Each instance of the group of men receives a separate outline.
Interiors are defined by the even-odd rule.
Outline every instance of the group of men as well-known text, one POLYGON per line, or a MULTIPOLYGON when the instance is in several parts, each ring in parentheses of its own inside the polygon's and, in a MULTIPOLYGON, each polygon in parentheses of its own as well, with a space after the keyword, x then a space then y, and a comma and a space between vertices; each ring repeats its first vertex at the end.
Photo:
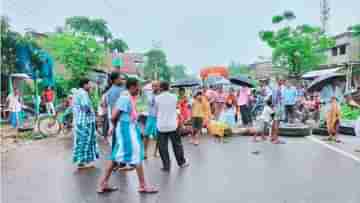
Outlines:
MULTIPOLYGON (((177 163, 181 169, 190 165, 185 158, 181 137, 178 132, 178 127, 186 121, 181 114, 191 108, 190 114, 193 128, 198 130, 203 128, 207 115, 206 111, 211 112, 210 103, 215 106, 215 117, 218 110, 223 111, 225 102, 227 109, 239 107, 243 122, 252 126, 252 118, 249 114, 251 93, 248 88, 241 88, 236 96, 233 90, 226 94, 216 94, 215 98, 208 94, 206 88, 196 91, 191 102, 182 104, 181 99, 186 98, 184 95, 179 97, 180 102, 175 94, 171 93, 169 82, 152 82, 152 92, 148 98, 148 115, 142 131, 139 126, 139 113, 136 108, 140 87, 137 80, 131 78, 123 79, 119 73, 112 73, 111 77, 112 85, 104 94, 104 106, 107 110, 109 125, 105 137, 111 137, 111 153, 99 182, 97 192, 101 193, 115 191, 119 188, 108 185, 111 174, 119 169, 136 169, 139 183, 139 193, 156 193, 157 189, 151 186, 146 182, 143 164, 148 155, 149 141, 155 138, 162 162, 162 170, 166 172, 170 171, 171 165, 168 148, 168 142, 170 138, 177 163), (189 103, 193 106, 189 107, 189 103)), ((89 80, 81 80, 80 87, 75 96, 73 104, 74 118, 74 152, 73 161, 81 168, 90 167, 92 162, 100 157, 95 134, 95 114, 88 93, 91 88, 89 80)), ((269 124, 262 123, 261 129, 265 126, 271 129, 270 141, 274 144, 284 144, 278 137, 280 121, 294 122, 294 108, 299 99, 303 97, 305 92, 300 91, 282 79, 278 79, 276 85, 270 87, 266 84, 261 87, 268 102, 260 118, 269 124)), ((196 139, 191 141, 197 145, 196 139)), ((261 124, 257 120, 256 125, 261 124)), ((198 133, 200 131, 192 131, 198 133)))
MULTIPOLYGON (((160 155, 163 165, 162 170, 166 172, 170 171, 171 165, 168 148, 168 140, 171 140, 176 160, 179 167, 184 168, 190 165, 185 158, 180 135, 177 132, 177 97, 173 94, 169 92, 170 87, 168 82, 154 82, 153 85, 152 95, 149 101, 149 112, 144 132, 140 129, 139 120, 139 113, 136 106, 140 88, 138 81, 132 78, 123 79, 119 73, 111 73, 112 86, 105 92, 103 107, 107 108, 109 124, 106 137, 112 137, 111 142, 111 153, 106 163, 104 172, 99 181, 97 192, 102 193, 115 191, 119 188, 110 186, 108 182, 113 172, 119 169, 135 169, 138 177, 140 193, 156 193, 157 189, 146 183, 144 171, 143 162, 147 155, 149 139, 157 135, 160 155)), ((91 104, 88 93, 91 88, 89 80, 84 80, 80 82, 80 88, 75 95, 73 105, 75 123, 74 130, 74 138, 73 161, 77 164, 79 169, 84 168, 93 167, 92 163, 99 157, 99 152, 94 129, 95 127, 95 114, 91 104)))

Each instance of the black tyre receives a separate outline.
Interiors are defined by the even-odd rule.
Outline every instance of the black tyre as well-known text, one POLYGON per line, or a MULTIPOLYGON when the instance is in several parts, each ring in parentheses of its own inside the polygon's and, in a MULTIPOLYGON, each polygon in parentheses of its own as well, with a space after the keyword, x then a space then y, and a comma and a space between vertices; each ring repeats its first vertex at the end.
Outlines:
POLYGON ((314 135, 329 136, 329 134, 326 128, 323 128, 320 127, 312 129, 312 134, 314 135))
POLYGON ((41 117, 38 121, 38 128, 41 134, 47 136, 54 136, 60 134, 61 130, 61 126, 59 122, 56 118, 57 117, 51 116, 44 116, 46 117, 41 117))
POLYGON ((279 128, 279 136, 296 137, 301 137, 310 136, 311 134, 311 130, 309 126, 301 124, 288 124, 282 123, 279 128))
POLYGON ((340 125, 338 130, 339 132, 340 133, 346 135, 356 136, 355 131, 353 125, 353 121, 342 121, 340 125))

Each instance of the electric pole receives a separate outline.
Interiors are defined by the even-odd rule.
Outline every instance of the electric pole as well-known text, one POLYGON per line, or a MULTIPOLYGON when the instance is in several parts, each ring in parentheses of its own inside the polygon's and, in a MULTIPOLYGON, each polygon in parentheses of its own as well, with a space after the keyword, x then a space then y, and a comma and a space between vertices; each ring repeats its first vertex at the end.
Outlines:
MULTIPOLYGON (((154 78, 155 80, 159 80, 160 79, 159 75, 160 77, 160 71, 159 62, 157 61, 155 61, 154 68, 155 69, 154 74, 155 72, 154 78)), ((157 41, 153 40, 152 43, 153 49, 161 49, 161 43, 162 43, 161 41, 157 41)))
POLYGON ((330 5, 329 0, 320 0, 320 12, 321 28, 323 33, 328 34, 329 34, 329 28, 330 10, 330 5))

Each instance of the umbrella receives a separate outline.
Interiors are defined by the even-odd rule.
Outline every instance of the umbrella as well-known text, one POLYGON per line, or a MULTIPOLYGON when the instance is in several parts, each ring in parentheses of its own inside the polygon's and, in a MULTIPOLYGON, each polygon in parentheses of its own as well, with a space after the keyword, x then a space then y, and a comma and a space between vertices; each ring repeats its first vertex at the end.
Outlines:
POLYGON ((16 73, 9 75, 14 78, 25 79, 31 79, 27 74, 21 73, 16 73))
POLYGON ((230 81, 222 77, 212 77, 214 78, 209 78, 207 81, 208 85, 211 86, 216 86, 229 85, 231 84, 230 81))
POLYGON ((189 87, 194 87, 202 85, 200 84, 202 83, 198 80, 190 79, 182 79, 184 80, 179 80, 175 82, 170 86, 173 88, 189 87))
POLYGON ((331 74, 327 74, 329 75, 322 76, 314 80, 308 87, 308 91, 312 92, 313 91, 319 90, 328 83, 336 79, 345 79, 346 77, 346 75, 345 74, 337 73, 333 73, 331 74))
POLYGON ((255 86, 252 81, 248 78, 243 76, 238 76, 236 77, 232 77, 230 78, 230 82, 236 85, 249 87, 251 88, 255 86))

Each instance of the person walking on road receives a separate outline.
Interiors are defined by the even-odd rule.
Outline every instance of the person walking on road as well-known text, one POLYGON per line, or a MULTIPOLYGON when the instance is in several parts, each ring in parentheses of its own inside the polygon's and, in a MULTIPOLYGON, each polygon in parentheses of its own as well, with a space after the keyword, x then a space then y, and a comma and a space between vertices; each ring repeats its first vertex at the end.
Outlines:
POLYGON ((279 77, 277 80, 278 84, 277 85, 273 90, 272 97, 272 101, 274 112, 274 117, 272 122, 271 133, 271 137, 270 141, 274 144, 284 144, 284 142, 280 140, 279 139, 278 135, 279 131, 280 121, 282 120, 283 110, 282 102, 283 100, 283 87, 282 89, 283 83, 283 79, 282 81, 279 77))
POLYGON ((80 82, 80 88, 77 92, 75 96, 73 105, 74 125, 74 135, 73 158, 73 162, 78 165, 78 169, 90 167, 93 167, 92 162, 99 158, 99 151, 96 139, 95 127, 96 129, 95 113, 88 93, 89 93, 91 89, 91 85, 89 79, 82 79, 80 82))
MULTIPOLYGON (((155 97, 159 94, 160 90, 160 85, 158 81, 154 81, 152 85, 152 92, 149 96, 148 101, 149 109, 149 113, 147 117, 145 126, 144 135, 145 158, 146 159, 147 159, 148 151, 148 147, 150 139, 157 139, 157 128, 156 123, 157 123, 155 103, 155 97)), ((154 150, 154 154, 155 156, 158 150, 158 142, 156 142, 155 151, 154 150)))
POLYGON ((180 127, 184 127, 183 126, 191 117, 191 113, 189 107, 189 102, 187 97, 186 96, 186 92, 184 88, 180 88, 179 91, 179 100, 177 104, 178 108, 180 112, 179 117, 179 123, 180 127))
POLYGON ((241 87, 238 93, 238 97, 237 104, 239 108, 243 125, 248 126, 252 123, 251 112, 249 104, 251 95, 251 91, 250 88, 246 87, 241 87))
POLYGON ((126 87, 127 91, 123 92, 120 97, 116 102, 113 109, 111 118, 112 126, 109 131, 109 135, 115 136, 117 137, 115 146, 112 152, 110 159, 106 164, 105 170, 103 175, 100 179, 97 191, 99 193, 112 192, 118 190, 118 188, 109 186, 109 180, 111 175, 118 163, 124 164, 128 164, 135 167, 139 183, 138 193, 155 193, 159 192, 154 188, 146 184, 143 165, 144 155, 144 148, 138 123, 138 113, 136 109, 136 102, 139 91, 139 85, 137 80, 133 78, 129 78, 126 83, 126 87))
MULTIPOLYGON (((109 123, 107 125, 110 130, 112 124, 111 121, 111 113, 114 107, 116 102, 120 96, 123 91, 125 91, 125 88, 123 87, 124 83, 124 80, 119 73, 113 72, 110 76, 111 82, 112 84, 110 88, 106 91, 105 96, 105 104, 107 111, 107 117, 108 117, 106 122, 108 122, 109 123)), ((111 144, 111 148, 114 149, 116 141, 116 136, 112 136, 111 144)), ((105 129, 106 136, 108 136, 108 130, 105 129)))
POLYGON ((199 145, 199 139, 203 125, 204 121, 206 114, 205 116, 206 111, 205 106, 203 99, 202 93, 201 91, 197 91, 199 92, 195 93, 192 105, 192 125, 193 131, 191 141, 191 143, 195 145, 199 145))
POLYGON ((163 166, 162 170, 166 172, 170 170, 170 160, 168 148, 168 139, 170 139, 172 143, 173 149, 178 165, 182 168, 189 166, 184 156, 184 152, 182 143, 180 135, 177 132, 177 111, 176 113, 177 100, 176 96, 169 92, 169 82, 161 82, 160 86, 161 92, 157 97, 156 95, 155 101, 157 112, 157 128, 159 132, 159 146, 160 156, 162 160, 163 166))
POLYGON ((335 96, 333 96, 331 100, 331 105, 326 115, 326 124, 329 135, 330 136, 326 139, 330 141, 341 142, 341 141, 337 139, 337 130, 340 123, 340 115, 341 117, 340 107, 338 104, 335 96))
POLYGON ((288 82, 286 82, 286 84, 283 93, 284 91, 284 96, 285 114, 285 122, 294 123, 295 117, 295 108, 297 96, 297 90, 288 82))

